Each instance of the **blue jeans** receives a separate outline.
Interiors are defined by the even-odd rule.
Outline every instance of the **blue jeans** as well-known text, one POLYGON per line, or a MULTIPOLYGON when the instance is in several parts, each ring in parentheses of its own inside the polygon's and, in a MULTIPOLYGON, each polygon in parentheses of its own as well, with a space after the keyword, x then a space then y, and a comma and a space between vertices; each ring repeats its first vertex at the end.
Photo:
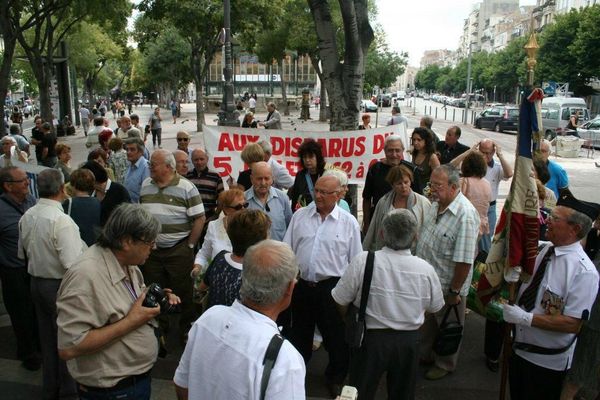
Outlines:
POLYGON ((496 208, 495 204, 489 207, 488 212, 489 234, 482 236, 479 241, 478 246, 480 251, 484 251, 488 253, 491 247, 491 242, 494 235, 497 219, 496 208))
POLYGON ((149 375, 136 381, 132 386, 119 389, 112 389, 87 391, 80 385, 78 385, 78 392, 80 400, 150 400, 151 394, 151 379, 149 375))

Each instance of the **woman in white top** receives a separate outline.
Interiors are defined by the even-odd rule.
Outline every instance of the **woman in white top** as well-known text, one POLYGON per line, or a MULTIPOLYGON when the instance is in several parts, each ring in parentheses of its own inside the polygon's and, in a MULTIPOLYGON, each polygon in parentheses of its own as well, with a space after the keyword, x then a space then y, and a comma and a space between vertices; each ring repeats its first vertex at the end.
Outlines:
POLYGON ((0 141, 2 147, 1 149, 2 155, 0 155, 0 167, 12 166, 14 161, 18 161, 22 162, 27 163, 28 161, 27 153, 23 151, 19 150, 16 140, 11 136, 4 136, 0 141))
POLYGON ((392 186, 392 190, 382 197, 377 204, 370 223, 369 228, 363 242, 363 250, 379 251, 384 245, 381 233, 383 219, 391 210, 403 208, 410 210, 416 218, 419 231, 424 219, 425 214, 431 205, 430 201, 424 196, 414 192, 411 188, 414 176, 411 170, 402 164, 391 168, 386 177, 386 181, 392 186))
POLYGON ((217 213, 222 212, 217 220, 209 222, 207 230, 202 246, 196 255, 192 272, 193 279, 199 274, 204 274, 210 263, 215 257, 219 253, 224 250, 231 251, 232 247, 231 242, 226 231, 228 218, 240 211, 248 207, 248 202, 245 200, 243 191, 239 189, 230 189, 220 193, 217 200, 217 213))

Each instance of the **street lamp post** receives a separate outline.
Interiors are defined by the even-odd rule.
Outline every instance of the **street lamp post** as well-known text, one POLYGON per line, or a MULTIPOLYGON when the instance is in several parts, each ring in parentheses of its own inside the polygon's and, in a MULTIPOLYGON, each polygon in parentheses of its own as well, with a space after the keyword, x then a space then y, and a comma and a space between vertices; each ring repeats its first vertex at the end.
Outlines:
POLYGON ((234 89, 232 81, 233 70, 232 61, 231 31, 230 26, 230 0, 224 0, 224 37, 225 59, 225 64, 223 69, 223 73, 225 81, 223 85, 223 98, 221 106, 221 110, 218 114, 219 117, 218 126, 240 126, 239 118, 239 114, 235 108, 234 99, 234 89))
POLYGON ((468 58, 467 77, 467 86, 466 84, 467 95, 465 105, 465 114, 464 121, 463 121, 466 125, 468 122, 468 114, 470 102, 470 97, 471 75, 471 71, 472 49, 472 44, 470 41, 469 46, 468 58))

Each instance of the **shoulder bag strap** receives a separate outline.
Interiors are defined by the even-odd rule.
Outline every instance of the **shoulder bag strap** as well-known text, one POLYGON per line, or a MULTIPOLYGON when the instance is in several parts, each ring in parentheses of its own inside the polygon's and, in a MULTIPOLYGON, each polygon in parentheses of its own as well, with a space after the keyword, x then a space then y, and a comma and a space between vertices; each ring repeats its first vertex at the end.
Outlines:
POLYGON ((279 353, 281 347, 285 339, 279 334, 275 334, 271 339, 264 356, 263 363, 264 367, 262 376, 261 381, 260 396, 260 400, 264 400, 269 381, 270 375, 279 353))
POLYGON ((361 295, 361 299, 358 317, 358 321, 364 321, 365 317, 367 303, 371 284, 372 277, 374 266, 374 252, 369 250, 367 258, 366 266, 363 278, 363 282, 361 295))
POLYGON ((305 176, 305 178, 307 185, 308 189, 313 200, 313 201, 315 200, 314 191, 314 187, 310 174, 307 169, 305 176))

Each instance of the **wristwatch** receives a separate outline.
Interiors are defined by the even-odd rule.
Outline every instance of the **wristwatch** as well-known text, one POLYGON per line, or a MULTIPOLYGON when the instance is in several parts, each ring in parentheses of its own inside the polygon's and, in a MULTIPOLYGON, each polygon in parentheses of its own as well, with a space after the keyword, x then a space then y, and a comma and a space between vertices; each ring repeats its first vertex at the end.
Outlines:
POLYGON ((191 243, 189 243, 187 244, 188 248, 193 249, 195 248, 195 245, 191 243))
POLYGON ((460 290, 455 290, 451 288, 449 288, 449 294, 456 296, 460 295, 460 290))

